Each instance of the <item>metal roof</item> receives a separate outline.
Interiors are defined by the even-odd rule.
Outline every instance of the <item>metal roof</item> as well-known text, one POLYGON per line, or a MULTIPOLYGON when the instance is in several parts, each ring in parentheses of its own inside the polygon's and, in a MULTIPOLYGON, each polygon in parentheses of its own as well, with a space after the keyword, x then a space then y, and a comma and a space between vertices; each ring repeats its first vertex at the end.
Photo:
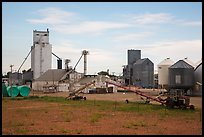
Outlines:
POLYGON ((108 76, 102 75, 97 75, 95 76, 87 77, 83 77, 79 82, 80 84, 84 84, 92 82, 94 80, 98 81, 96 82, 102 81, 100 82, 105 82, 105 80, 110 79, 108 76))
POLYGON ((200 64, 196 66, 194 70, 196 71, 201 65, 202 68, 202 61, 200 64))
POLYGON ((202 64, 202 57, 201 60, 198 61, 194 64, 197 66, 201 64, 202 64))
POLYGON ((165 59, 158 64, 158 66, 165 66, 168 65, 166 66, 170 65, 169 66, 174 64, 174 60, 173 62, 170 58, 167 58, 165 59))
POLYGON ((143 64, 147 59, 150 63, 152 61, 147 58, 142 58, 144 59, 138 59, 134 64, 134 65, 139 64, 143 64))
POLYGON ((185 61, 184 60, 180 60, 176 62, 176 63, 169 67, 170 68, 193 68, 191 69, 195 68, 189 64, 185 61))
POLYGON ((148 58, 144 58, 143 59, 139 59, 133 64, 141 64, 148 58))
POLYGON ((190 60, 187 58, 182 59, 187 63, 194 67, 196 66, 195 63, 194 63, 190 60))
POLYGON ((38 78, 37 77, 36 81, 54 81, 52 80, 57 81, 58 81, 67 73, 69 73, 64 69, 50 69, 48 70, 44 73, 38 78))

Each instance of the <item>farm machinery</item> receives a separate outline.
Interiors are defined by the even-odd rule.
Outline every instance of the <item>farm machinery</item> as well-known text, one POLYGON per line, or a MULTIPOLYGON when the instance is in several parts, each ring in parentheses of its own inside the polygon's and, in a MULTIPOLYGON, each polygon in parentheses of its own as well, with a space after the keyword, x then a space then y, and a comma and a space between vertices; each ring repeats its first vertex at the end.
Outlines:
POLYGON ((68 97, 65 98, 67 99, 74 100, 78 100, 82 99, 86 100, 86 97, 81 96, 78 94, 82 93, 82 90, 89 86, 96 83, 94 82, 96 81, 93 81, 89 83, 74 91, 71 91, 68 96, 68 97))
MULTIPOLYGON (((178 89, 174 89, 170 91, 167 95, 167 98, 163 99, 160 97, 161 95, 155 98, 144 94, 140 91, 136 90, 132 90, 126 87, 122 86, 122 85, 115 82, 106 81, 107 84, 111 84, 124 89, 135 93, 141 96, 146 98, 146 103, 150 103, 151 100, 155 101, 159 103, 168 107, 169 108, 175 108, 173 107, 178 108, 185 109, 187 108, 194 109, 194 105, 190 105, 190 98, 187 96, 185 96, 181 93, 183 93, 182 90, 178 89)), ((128 100, 125 101, 128 103, 128 100)))

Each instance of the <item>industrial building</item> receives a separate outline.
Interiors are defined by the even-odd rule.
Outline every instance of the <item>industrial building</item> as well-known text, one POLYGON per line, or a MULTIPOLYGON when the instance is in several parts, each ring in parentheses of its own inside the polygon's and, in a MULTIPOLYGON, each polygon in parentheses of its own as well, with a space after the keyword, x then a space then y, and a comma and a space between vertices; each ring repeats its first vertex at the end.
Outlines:
POLYGON ((36 91, 68 91, 70 83, 73 83, 77 81, 82 78, 83 74, 84 73, 79 73, 73 70, 68 71, 65 69, 49 69, 41 76, 33 81, 32 85, 32 89, 36 91))
POLYGON ((13 73, 9 72, 8 74, 9 78, 9 81, 8 82, 13 84, 14 85, 21 85, 23 82, 22 77, 22 73, 15 72, 13 73))
POLYGON ((130 49, 132 50, 128 50, 128 65, 124 66, 123 71, 123 77, 125 80, 125 85, 133 85, 142 87, 147 88, 154 87, 154 65, 152 61, 150 59, 146 58, 141 59, 141 50, 134 50, 130 49))

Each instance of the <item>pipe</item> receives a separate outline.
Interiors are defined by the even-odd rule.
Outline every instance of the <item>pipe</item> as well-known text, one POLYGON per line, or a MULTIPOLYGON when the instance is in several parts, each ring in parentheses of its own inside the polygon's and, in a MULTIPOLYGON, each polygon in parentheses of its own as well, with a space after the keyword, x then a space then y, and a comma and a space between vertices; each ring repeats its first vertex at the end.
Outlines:
POLYGON ((88 74, 87 73, 87 54, 84 54, 84 75, 88 74))

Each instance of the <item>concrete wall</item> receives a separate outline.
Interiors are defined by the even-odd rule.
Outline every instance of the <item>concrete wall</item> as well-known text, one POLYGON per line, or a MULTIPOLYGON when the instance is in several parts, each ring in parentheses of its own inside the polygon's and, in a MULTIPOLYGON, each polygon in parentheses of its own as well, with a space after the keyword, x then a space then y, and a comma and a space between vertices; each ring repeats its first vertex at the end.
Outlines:
MULTIPOLYGON (((32 86, 32 90, 37 91, 44 91, 43 85, 44 86, 53 85, 53 81, 33 81, 32 86)), ((54 81, 54 84, 57 85, 58 85, 58 81, 54 81)), ((58 90, 58 89, 57 88, 57 90, 58 90)))
POLYGON ((69 92, 69 84, 67 83, 60 83, 58 89, 58 91, 69 92))
POLYGON ((31 53, 31 69, 33 72, 33 78, 35 79, 39 77, 45 72, 49 69, 51 69, 52 63, 52 48, 51 44, 46 44, 42 45, 36 44, 32 47, 33 49, 31 53))

